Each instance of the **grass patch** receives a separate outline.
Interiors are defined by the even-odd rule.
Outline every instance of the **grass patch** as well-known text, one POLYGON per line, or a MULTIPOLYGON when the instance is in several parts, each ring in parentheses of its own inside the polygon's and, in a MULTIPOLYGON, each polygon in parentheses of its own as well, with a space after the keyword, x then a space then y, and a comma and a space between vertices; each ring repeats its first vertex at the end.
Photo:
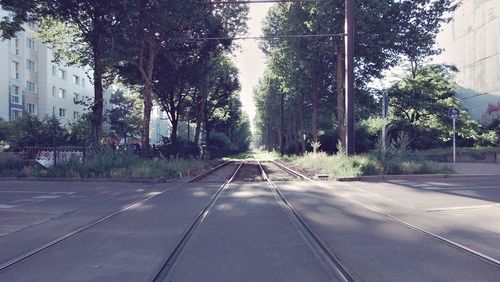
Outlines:
POLYGON ((22 176, 24 165, 24 164, 23 160, 18 158, 12 157, 3 157, 1 158, 0 159, 0 176, 22 176))
POLYGON ((148 159, 139 157, 130 153, 115 151, 108 149, 101 149, 101 150, 89 153, 84 162, 77 159, 72 159, 67 163, 59 165, 54 168, 45 169, 39 166, 33 166, 25 167, 21 165, 16 167, 18 173, 14 174, 10 171, 3 172, 0 160, 0 172, 2 176, 65 177, 98 178, 144 179, 164 177, 171 178, 176 178, 180 174, 184 174, 191 170, 201 169, 209 166, 213 162, 202 160, 191 159, 185 160, 168 160, 164 158, 156 158, 148 159))
POLYGON ((319 173, 326 173, 334 177, 350 177, 386 174, 386 175, 411 174, 425 174, 448 173, 453 173, 453 170, 447 166, 423 160, 406 158, 406 160, 394 159, 386 161, 384 166, 381 162, 374 154, 366 154, 349 157, 342 155, 331 155, 322 152, 318 153, 309 153, 302 156, 295 157, 291 159, 293 163, 304 168, 312 170, 319 173))
POLYGON ((256 151, 252 154, 252 158, 255 156, 256 159, 265 161, 266 160, 272 160, 281 159, 280 153, 275 151, 267 152, 269 151, 256 151))
POLYGON ((253 158, 253 153, 249 151, 248 152, 244 152, 236 154, 237 155, 232 155, 227 157, 221 158, 225 161, 234 160, 243 160, 251 158, 253 158))

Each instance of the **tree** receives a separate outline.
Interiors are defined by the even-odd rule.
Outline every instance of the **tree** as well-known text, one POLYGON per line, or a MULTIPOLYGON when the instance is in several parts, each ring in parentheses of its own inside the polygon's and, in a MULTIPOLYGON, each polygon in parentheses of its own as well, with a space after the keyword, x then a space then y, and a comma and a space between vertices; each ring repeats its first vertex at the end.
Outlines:
POLYGON ((391 129, 389 133, 393 138, 402 131, 406 132, 411 139, 411 147, 417 149, 426 149, 434 147, 441 147, 451 140, 452 134, 452 119, 447 116, 448 110, 452 107, 460 109, 461 115, 457 122, 457 130, 459 137, 459 144, 464 146, 491 144, 496 142, 489 137, 490 133, 483 130, 478 122, 471 120, 466 110, 455 96, 456 90, 456 85, 453 81, 453 75, 458 71, 454 66, 446 65, 428 65, 416 70, 412 67, 408 70, 408 74, 400 81, 394 84, 389 90, 391 115, 389 128, 391 129))
POLYGON ((113 106, 112 110, 108 110, 108 116, 110 124, 110 130, 119 137, 124 139, 126 144, 127 137, 131 136, 132 137, 140 134, 141 122, 141 106, 139 103, 138 97, 134 95, 125 95, 123 91, 117 90, 111 95, 110 102, 113 106))
POLYGON ((70 64, 76 64, 83 67, 88 66, 93 69, 94 100, 91 107, 92 111, 91 120, 92 125, 91 134, 92 145, 99 146, 102 133, 103 109, 103 76, 112 65, 110 52, 115 49, 115 45, 110 41, 117 28, 121 23, 118 16, 126 11, 127 1, 71 0, 0 0, 0 4, 6 10, 13 13, 13 16, 3 18, 0 24, 3 38, 13 38, 15 34, 23 29, 22 24, 29 21, 34 22, 41 22, 41 36, 43 40, 55 49, 57 58, 66 58, 70 64))
MULTIPOLYGON (((130 23, 118 35, 123 45, 123 61, 136 67, 143 86, 143 96, 144 104, 142 132, 142 147, 149 147, 149 131, 150 115, 153 103, 153 94, 156 82, 164 84, 163 80, 155 78, 155 74, 165 74, 157 71, 159 54, 163 54, 164 61, 159 63, 167 68, 173 66, 178 70, 184 68, 184 59, 193 61, 197 57, 189 56, 181 51, 187 51, 191 55, 194 48, 207 45, 230 47, 232 40, 222 40, 218 42, 206 43, 200 40, 192 44, 182 39, 210 36, 217 36, 221 37, 230 36, 235 32, 240 31, 243 25, 241 19, 245 19, 247 9, 245 5, 225 5, 211 4, 201 0, 175 1, 150 1, 132 1, 128 8, 128 13, 122 16, 130 23), (182 57, 175 57, 176 53, 182 57), (169 62, 168 58, 173 58, 169 62)), ((157 96, 162 104, 168 107, 169 116, 174 127, 177 122, 178 112, 186 94, 185 89, 193 89, 182 83, 178 88, 170 85, 159 85, 160 91, 156 91, 157 96), (166 96, 168 101, 161 102, 161 98, 166 96), (177 98, 172 94, 181 95, 177 98)), ((177 134, 175 129, 172 134, 177 134)))
MULTIPOLYGON (((317 38, 285 38, 274 35, 295 34, 335 34, 342 35, 344 28, 344 1, 320 1, 316 2, 277 4, 271 9, 266 19, 264 32, 269 38, 262 44, 262 48, 267 55, 269 68, 273 76, 280 81, 280 90, 272 94, 284 96, 284 108, 300 110, 304 116, 310 111, 310 129, 312 141, 316 141, 320 132, 329 128, 320 128, 321 123, 337 127, 339 137, 345 134, 344 91, 344 36, 336 36, 317 38), (330 108, 335 110, 336 119, 332 121, 330 108)), ((449 21, 449 13, 456 7, 451 0, 386 1, 370 0, 357 2, 356 9, 355 59, 356 87, 356 104, 365 103, 372 104, 365 87, 371 79, 381 77, 382 71, 395 65, 405 57, 410 60, 420 60, 431 54, 439 52, 434 46, 436 35, 443 23, 449 21)), ((282 125, 282 132, 289 127, 289 123, 282 125)))

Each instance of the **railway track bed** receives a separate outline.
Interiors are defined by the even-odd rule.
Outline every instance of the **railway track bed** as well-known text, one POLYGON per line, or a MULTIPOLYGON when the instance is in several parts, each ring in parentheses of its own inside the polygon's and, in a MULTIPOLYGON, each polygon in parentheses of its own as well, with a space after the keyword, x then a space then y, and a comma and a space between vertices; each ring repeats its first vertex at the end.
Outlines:
POLYGON ((500 265, 478 256, 469 250, 455 246, 375 210, 370 210, 348 199, 337 196, 332 189, 318 183, 307 181, 300 174, 278 163, 254 160, 228 162, 190 181, 160 192, 87 226, 2 264, 0 271, 0 281, 53 281, 65 276, 70 280, 136 281, 145 279, 151 281, 240 281, 367 281, 371 280, 416 281, 429 280, 452 281, 462 280, 491 281, 500 276, 500 265))

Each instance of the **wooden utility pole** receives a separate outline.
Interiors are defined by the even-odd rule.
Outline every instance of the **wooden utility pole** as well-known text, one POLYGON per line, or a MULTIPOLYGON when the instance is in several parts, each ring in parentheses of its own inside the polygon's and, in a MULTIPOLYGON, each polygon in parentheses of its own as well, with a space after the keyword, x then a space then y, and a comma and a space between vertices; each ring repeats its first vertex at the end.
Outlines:
POLYGON ((346 135, 345 137, 346 151, 349 156, 354 155, 355 150, 354 147, 354 121, 355 123, 354 114, 354 0, 345 0, 345 30, 346 36, 344 41, 345 43, 345 68, 346 72, 345 79, 345 89, 346 97, 345 101, 346 105, 346 135))

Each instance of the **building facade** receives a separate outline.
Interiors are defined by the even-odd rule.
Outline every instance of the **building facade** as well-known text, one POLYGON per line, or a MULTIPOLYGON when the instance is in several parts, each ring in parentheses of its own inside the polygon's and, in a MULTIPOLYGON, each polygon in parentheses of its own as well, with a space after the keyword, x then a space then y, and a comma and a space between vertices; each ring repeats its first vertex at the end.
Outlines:
POLYGON ((439 47, 445 49, 438 59, 438 62, 453 64, 459 69, 456 80, 459 87, 458 96, 468 108, 472 118, 479 120, 484 124, 488 124, 492 120, 500 117, 500 0, 462 0, 460 5, 453 15, 453 21, 444 27, 443 31, 438 38, 439 47))
MULTIPOLYGON (((93 84, 89 78, 92 72, 90 68, 67 66, 63 63, 57 64, 53 62, 54 57, 52 51, 44 44, 37 40, 34 34, 37 27, 33 24, 26 24, 25 31, 19 32, 16 38, 0 41, 0 118, 9 121, 21 116, 24 112, 36 115, 42 118, 46 116, 56 116, 64 124, 75 121, 86 111, 94 96, 93 84)), ((105 92, 105 107, 108 103, 110 92, 105 92)), ((1 11, 0 16, 7 15, 5 11, 1 11)))

